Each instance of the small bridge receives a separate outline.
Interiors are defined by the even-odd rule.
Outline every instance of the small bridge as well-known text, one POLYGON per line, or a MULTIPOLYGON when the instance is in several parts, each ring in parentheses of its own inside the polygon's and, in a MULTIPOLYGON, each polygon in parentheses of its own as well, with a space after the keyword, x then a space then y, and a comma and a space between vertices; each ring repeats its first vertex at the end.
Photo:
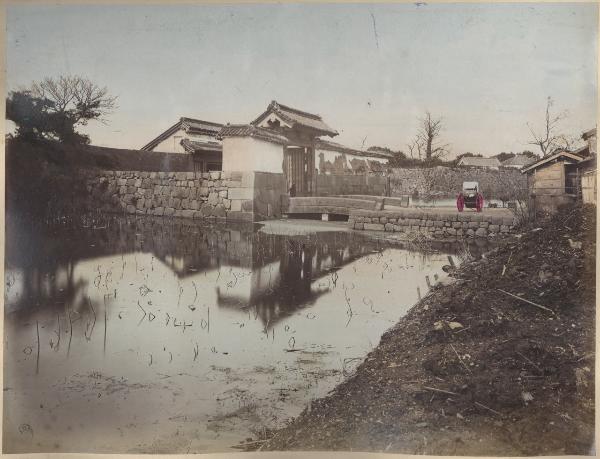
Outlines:
POLYGON ((351 211, 356 210, 393 210, 409 206, 409 197, 386 197, 363 195, 345 195, 343 196, 298 197, 291 197, 287 198, 287 205, 283 205, 282 212, 287 215, 302 214, 318 214, 322 215, 323 219, 327 219, 329 215, 334 215, 349 216, 351 211))

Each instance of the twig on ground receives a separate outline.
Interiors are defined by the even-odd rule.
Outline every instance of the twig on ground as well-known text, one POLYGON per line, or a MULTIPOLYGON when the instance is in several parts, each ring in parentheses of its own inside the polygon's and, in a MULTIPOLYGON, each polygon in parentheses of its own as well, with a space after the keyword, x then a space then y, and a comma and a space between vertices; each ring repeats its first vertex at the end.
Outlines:
POLYGON ((476 405, 487 410, 488 410, 493 413, 497 415, 502 416, 502 414, 497 411, 478 402, 474 402, 475 404, 476 405))
POLYGON ((543 371, 540 367, 524 355, 522 353, 518 352, 516 353, 532 365, 541 372, 543 371))
POLYGON ((467 371, 467 372, 471 373, 471 371, 462 360, 461 358, 452 344, 450 342, 450 346, 454 352, 457 357, 459 361, 462 365, 467 371))
POLYGON ((496 289, 499 291, 505 294, 520 300, 523 302, 530 304, 536 307, 547 311, 551 313, 556 316, 556 313, 551 309, 541 305, 525 299, 521 297, 508 292, 501 289, 496 289))
POLYGON ((423 388, 430 391, 442 393, 450 395, 454 395, 459 396, 459 394, 454 392, 449 391, 435 388, 426 386, 423 386, 423 388))

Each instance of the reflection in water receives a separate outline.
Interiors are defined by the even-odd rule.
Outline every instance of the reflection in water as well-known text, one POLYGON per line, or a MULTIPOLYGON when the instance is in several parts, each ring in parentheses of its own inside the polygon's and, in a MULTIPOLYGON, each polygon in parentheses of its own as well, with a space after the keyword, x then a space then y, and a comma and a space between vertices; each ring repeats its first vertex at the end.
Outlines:
POLYGON ((399 246, 390 247, 351 232, 329 232, 298 236, 268 235, 251 226, 232 227, 204 226, 196 222, 112 217, 83 229, 37 228, 9 221, 7 236, 4 355, 4 447, 6 452, 195 452, 222 451, 266 428, 275 428, 299 413, 310 400, 324 395, 343 379, 349 361, 358 362, 376 345, 382 333, 399 319, 427 288, 424 276, 442 276, 448 253, 456 253, 457 247, 438 247, 442 251, 422 253, 399 246))

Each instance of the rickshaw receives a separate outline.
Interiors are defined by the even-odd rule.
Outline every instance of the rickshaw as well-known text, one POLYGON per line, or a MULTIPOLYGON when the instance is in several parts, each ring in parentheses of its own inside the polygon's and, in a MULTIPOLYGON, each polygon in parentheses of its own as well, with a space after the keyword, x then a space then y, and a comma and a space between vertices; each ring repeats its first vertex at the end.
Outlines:
POLYGON ((478 182, 463 182, 462 192, 458 194, 456 203, 458 211, 461 212, 463 211, 465 207, 471 209, 476 209, 477 212, 481 212, 483 208, 484 202, 483 195, 479 191, 479 186, 478 182))

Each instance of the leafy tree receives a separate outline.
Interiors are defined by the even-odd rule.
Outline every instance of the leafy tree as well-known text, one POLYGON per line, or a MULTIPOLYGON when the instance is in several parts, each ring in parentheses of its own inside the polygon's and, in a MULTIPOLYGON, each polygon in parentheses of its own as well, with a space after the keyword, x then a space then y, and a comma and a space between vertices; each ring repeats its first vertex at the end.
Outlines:
POLYGON ((33 83, 31 87, 9 92, 6 103, 6 117, 17 125, 16 137, 28 140, 56 140, 68 144, 89 144, 89 137, 76 131, 79 126, 87 125, 88 121, 96 121, 105 122, 104 117, 112 112, 116 107, 116 97, 109 95, 107 88, 99 86, 87 79, 79 76, 61 76, 57 78, 46 78, 42 81, 33 83))
POLYGON ((492 157, 494 157, 497 158, 501 163, 516 156, 515 154, 511 152, 510 153, 504 152, 502 152, 492 157))

